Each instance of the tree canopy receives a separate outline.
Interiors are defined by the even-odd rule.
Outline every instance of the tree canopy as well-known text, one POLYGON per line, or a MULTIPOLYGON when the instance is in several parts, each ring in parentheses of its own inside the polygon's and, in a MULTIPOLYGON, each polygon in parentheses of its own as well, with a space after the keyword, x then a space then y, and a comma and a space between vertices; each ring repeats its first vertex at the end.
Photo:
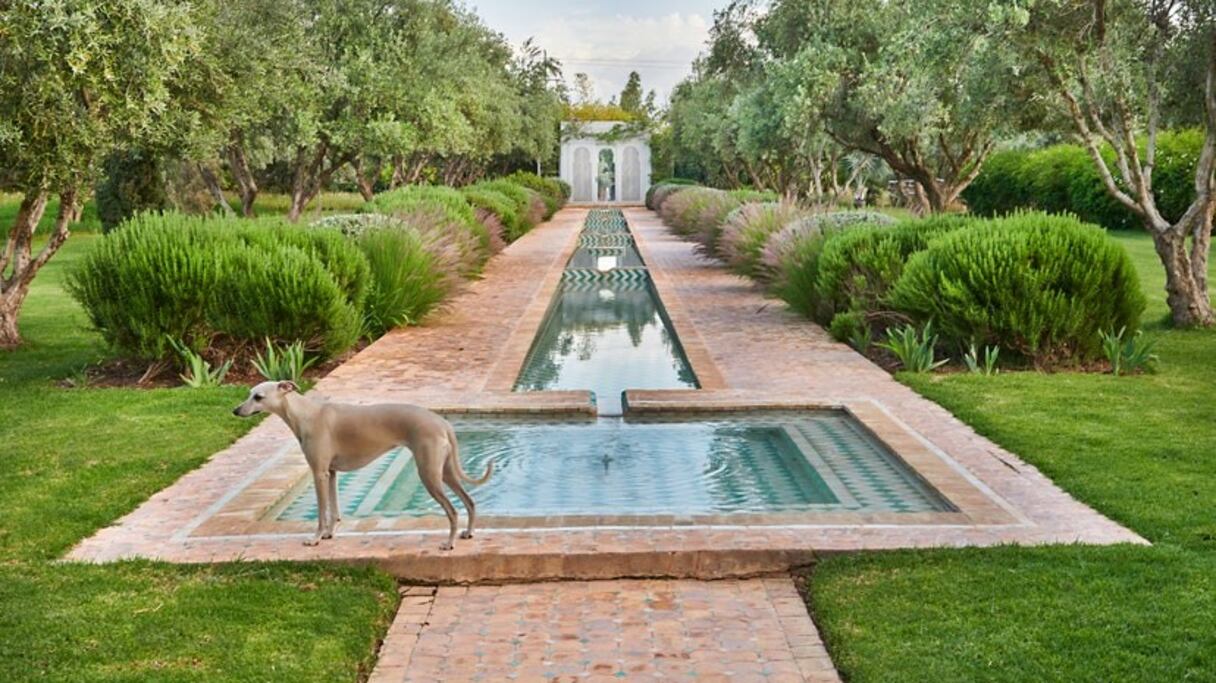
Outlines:
POLYGON ((225 167, 240 193, 243 212, 250 215, 264 174, 273 168, 292 197, 288 216, 293 219, 337 174, 352 172, 365 197, 384 184, 392 186, 426 177, 455 184, 471 182, 492 167, 533 167, 555 156, 562 112, 559 64, 530 42, 516 50, 457 1, 449 0, 49 0, 0 4, 0 187, 20 193, 24 200, 0 260, 0 273, 9 273, 0 290, 0 344, 17 344, 16 317, 30 280, 67 236, 67 228, 96 180, 103 160, 138 159, 148 170, 165 160, 197 168, 217 205, 227 208, 219 177, 225 167), (31 254, 32 236, 51 195, 61 197, 56 231, 39 256, 31 254))

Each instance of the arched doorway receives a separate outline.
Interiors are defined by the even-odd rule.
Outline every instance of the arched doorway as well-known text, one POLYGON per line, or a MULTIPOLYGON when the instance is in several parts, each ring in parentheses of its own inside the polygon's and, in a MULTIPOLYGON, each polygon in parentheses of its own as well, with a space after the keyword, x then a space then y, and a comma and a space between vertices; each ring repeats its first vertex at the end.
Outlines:
POLYGON ((622 182, 621 200, 627 202, 637 202, 642 200, 640 159, 637 147, 630 146, 625 148, 623 155, 622 182))
POLYGON ((599 153, 597 179, 597 201, 604 202, 616 201, 616 168, 614 152, 610 149, 601 149, 599 153))
POLYGON ((589 149, 585 147, 580 147, 574 150, 574 167, 573 200, 577 202, 589 202, 594 200, 592 177, 591 154, 589 149))

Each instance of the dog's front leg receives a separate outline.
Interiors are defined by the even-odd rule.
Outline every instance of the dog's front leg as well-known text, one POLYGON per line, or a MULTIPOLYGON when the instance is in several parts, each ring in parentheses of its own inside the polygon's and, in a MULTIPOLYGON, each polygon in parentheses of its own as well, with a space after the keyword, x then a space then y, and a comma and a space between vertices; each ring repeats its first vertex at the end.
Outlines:
POLYGON ((316 533, 312 539, 303 543, 308 546, 316 546, 321 540, 332 538, 333 533, 332 526, 330 522, 331 508, 329 480, 333 474, 327 470, 313 471, 314 481, 314 486, 317 498, 317 519, 318 525, 316 533))
POLYGON ((335 523, 341 521, 341 506, 338 494, 337 483, 338 473, 333 470, 329 470, 329 497, 331 516, 330 530, 332 531, 335 523))

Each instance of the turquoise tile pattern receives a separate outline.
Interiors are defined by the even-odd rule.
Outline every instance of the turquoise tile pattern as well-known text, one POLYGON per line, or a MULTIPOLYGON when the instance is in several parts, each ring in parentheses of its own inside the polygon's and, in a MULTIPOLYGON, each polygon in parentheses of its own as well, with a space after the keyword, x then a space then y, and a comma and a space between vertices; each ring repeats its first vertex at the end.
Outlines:
MULTIPOLYGON (((687 515, 786 512, 943 512, 954 509, 846 413, 835 411, 789 411, 588 420, 541 418, 454 418, 466 471, 478 475, 492 457, 496 471, 488 483, 473 490, 481 515, 524 516, 589 515, 687 515)), ((347 517, 375 516, 386 517, 442 514, 439 508, 421 487, 407 451, 395 451, 363 471, 340 475, 339 485, 342 508, 347 517)), ((315 498, 310 486, 298 491, 277 517, 284 520, 315 519, 315 498)))

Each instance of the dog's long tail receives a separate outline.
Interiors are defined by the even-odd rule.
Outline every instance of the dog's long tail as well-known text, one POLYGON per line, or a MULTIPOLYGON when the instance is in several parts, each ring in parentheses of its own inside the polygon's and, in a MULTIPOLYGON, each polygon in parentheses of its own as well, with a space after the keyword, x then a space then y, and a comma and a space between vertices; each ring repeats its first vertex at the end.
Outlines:
POLYGON ((480 485, 485 483, 493 473, 494 463, 492 459, 488 462, 484 474, 479 478, 474 478, 467 474, 464 469, 460 458, 459 445, 454 430, 449 427, 448 436, 452 450, 452 456, 456 473, 461 480, 474 485, 480 485))

